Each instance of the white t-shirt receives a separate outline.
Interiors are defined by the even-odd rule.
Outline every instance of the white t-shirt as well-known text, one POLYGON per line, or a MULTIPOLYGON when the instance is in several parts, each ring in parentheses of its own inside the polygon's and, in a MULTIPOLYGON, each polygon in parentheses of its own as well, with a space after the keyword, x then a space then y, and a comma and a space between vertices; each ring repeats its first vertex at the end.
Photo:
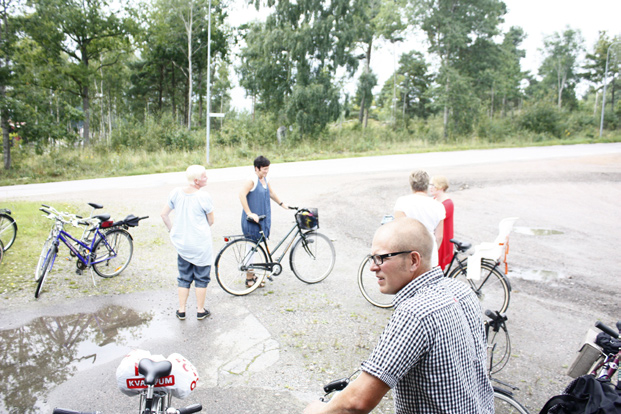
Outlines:
POLYGON ((431 265, 435 267, 438 263, 438 248, 435 236, 435 229, 446 216, 446 211, 442 203, 430 197, 418 194, 410 194, 410 195, 399 197, 395 204, 394 211, 401 211, 405 213, 406 217, 417 219, 428 229, 432 237, 434 244, 432 255, 431 265))
POLYGON ((213 203, 208 193, 203 191, 198 191, 194 193, 190 194, 185 193, 182 188, 177 188, 170 193, 168 201, 168 206, 175 211, 175 217, 170 234, 170 240, 180 256, 187 261, 197 266, 203 266, 212 265, 213 261, 213 257, 212 236, 209 224, 207 220, 207 215, 213 211, 213 203))

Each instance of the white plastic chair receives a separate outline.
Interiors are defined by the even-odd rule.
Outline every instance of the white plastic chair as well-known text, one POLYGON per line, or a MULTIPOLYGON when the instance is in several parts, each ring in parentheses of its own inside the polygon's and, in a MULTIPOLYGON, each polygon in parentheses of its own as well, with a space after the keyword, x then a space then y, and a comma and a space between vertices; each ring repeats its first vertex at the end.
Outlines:
POLYGON ((497 236, 493 242, 484 242, 474 247, 474 252, 472 256, 468 257, 467 268, 467 279, 479 280, 480 276, 481 259, 486 259, 494 261, 503 261, 505 265, 505 275, 508 271, 508 267, 506 259, 508 251, 509 234, 510 234, 515 223, 520 217, 511 217, 500 220, 499 227, 499 231, 497 236))

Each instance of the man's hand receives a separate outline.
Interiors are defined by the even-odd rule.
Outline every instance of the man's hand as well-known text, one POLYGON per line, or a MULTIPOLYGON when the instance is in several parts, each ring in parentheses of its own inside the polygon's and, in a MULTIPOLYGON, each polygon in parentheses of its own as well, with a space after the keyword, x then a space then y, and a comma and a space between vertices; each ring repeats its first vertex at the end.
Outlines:
POLYGON ((307 406, 303 412, 303 414, 308 414, 321 413, 327 404, 321 401, 317 400, 307 406))

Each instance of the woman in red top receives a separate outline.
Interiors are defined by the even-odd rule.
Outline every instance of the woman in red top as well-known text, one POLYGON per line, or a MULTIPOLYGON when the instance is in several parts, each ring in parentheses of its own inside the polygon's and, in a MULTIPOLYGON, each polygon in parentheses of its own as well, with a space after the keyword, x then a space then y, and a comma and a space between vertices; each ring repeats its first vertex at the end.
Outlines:
POLYGON ((454 235, 453 215, 454 211, 454 205, 452 199, 444 192, 449 188, 448 180, 443 176, 436 176, 431 179, 429 188, 429 192, 436 200, 441 202, 444 206, 446 211, 446 216, 444 220, 443 238, 438 250, 439 265, 443 270, 450 264, 453 254, 453 245, 450 241, 454 235))

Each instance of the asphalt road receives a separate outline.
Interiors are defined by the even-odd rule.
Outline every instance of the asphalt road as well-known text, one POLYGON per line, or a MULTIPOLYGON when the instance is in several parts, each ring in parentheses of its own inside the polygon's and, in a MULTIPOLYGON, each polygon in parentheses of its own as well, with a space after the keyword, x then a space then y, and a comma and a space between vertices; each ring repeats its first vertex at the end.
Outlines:
MULTIPOLYGON (((130 213, 151 216, 132 231, 135 243, 134 257, 128 269, 115 279, 91 281, 91 275, 75 276, 72 260, 57 264, 39 301, 33 299, 34 285, 30 269, 24 269, 24 283, 33 286, 23 294, 3 295, 0 300, 0 332, 3 356, 0 369, 0 412, 49 412, 56 406, 113 413, 133 411, 139 400, 119 393, 115 377, 116 366, 129 349, 140 348, 165 356, 177 351, 195 364, 202 379, 198 389, 179 405, 201 402, 206 413, 298 413, 311 400, 319 397, 323 383, 351 374, 370 352, 391 311, 373 307, 362 298, 356 284, 356 271, 384 214, 391 213, 395 198, 409 192, 407 174, 416 167, 447 176, 451 184, 450 192, 456 206, 455 221, 456 237, 476 244, 493 240, 502 217, 520 216, 510 242, 509 275, 513 288, 508 314, 512 346, 511 361, 496 377, 519 387, 516 397, 535 413, 549 397, 560 392, 570 380, 565 374, 587 331, 598 319, 610 324, 621 318, 616 236, 621 233, 621 215, 617 212, 621 196, 621 144, 588 145, 421 154, 272 165, 272 186, 287 204, 319 208, 321 231, 335 240, 338 261, 333 272, 322 284, 306 285, 296 279, 284 258, 284 272, 266 287, 246 297, 230 297, 213 280, 208 291, 208 303, 213 315, 203 322, 190 318, 182 322, 173 317, 176 306, 175 255, 158 215, 170 190, 184 182, 182 173, 0 188, 2 200, 21 199, 49 203, 70 202, 86 207, 86 202, 100 202, 114 218, 130 213)), ((222 235, 240 233, 238 189, 253 168, 210 170, 207 189, 215 201, 214 249, 223 246, 222 235)), ((272 243, 284 235, 292 223, 292 212, 274 208, 272 243)), ((375 413, 391 412, 391 402, 388 398, 375 413)))

